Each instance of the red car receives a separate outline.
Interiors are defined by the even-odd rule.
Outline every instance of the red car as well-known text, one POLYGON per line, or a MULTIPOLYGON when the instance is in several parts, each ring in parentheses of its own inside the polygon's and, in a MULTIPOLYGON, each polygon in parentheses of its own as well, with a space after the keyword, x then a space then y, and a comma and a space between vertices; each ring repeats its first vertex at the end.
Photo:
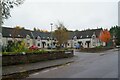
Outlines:
POLYGON ((39 48, 37 46, 33 45, 28 49, 33 50, 38 50, 39 48))

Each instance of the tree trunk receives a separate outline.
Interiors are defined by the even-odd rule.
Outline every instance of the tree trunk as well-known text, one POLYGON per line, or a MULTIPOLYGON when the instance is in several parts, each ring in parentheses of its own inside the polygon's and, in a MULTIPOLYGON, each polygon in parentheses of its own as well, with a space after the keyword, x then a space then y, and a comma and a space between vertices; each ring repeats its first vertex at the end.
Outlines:
POLYGON ((105 46, 107 47, 108 44, 107 41, 105 46))
POLYGON ((2 33, 2 13, 1 15, 2 11, 2 6, 0 1, 0 33, 2 33))

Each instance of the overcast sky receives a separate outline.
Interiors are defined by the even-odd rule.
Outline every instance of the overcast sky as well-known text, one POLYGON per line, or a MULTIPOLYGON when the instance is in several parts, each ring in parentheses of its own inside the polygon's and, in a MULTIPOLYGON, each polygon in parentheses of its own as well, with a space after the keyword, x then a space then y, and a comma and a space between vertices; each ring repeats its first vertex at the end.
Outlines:
POLYGON ((63 22, 67 29, 72 30, 81 30, 91 28, 91 29, 94 28, 94 29, 98 27, 99 28, 110 28, 110 27, 118 24, 118 0, 25 0, 25 2, 21 5, 19 7, 15 7, 15 8, 11 10, 11 13, 12 17, 7 20, 5 20, 5 24, 3 25, 13 27, 17 25, 19 25, 26 28, 27 29, 31 29, 31 30, 35 27, 41 29, 47 30, 50 31, 50 23, 53 23, 53 29, 55 29, 55 24, 59 21, 63 22))

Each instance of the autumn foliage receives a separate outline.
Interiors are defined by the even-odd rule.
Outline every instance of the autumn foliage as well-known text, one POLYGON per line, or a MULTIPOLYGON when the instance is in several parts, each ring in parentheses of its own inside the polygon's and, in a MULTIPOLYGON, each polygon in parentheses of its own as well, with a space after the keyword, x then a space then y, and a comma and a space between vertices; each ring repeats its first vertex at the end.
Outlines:
POLYGON ((110 32, 106 29, 102 31, 101 32, 101 33, 99 37, 100 40, 107 43, 110 39, 111 37, 110 32))

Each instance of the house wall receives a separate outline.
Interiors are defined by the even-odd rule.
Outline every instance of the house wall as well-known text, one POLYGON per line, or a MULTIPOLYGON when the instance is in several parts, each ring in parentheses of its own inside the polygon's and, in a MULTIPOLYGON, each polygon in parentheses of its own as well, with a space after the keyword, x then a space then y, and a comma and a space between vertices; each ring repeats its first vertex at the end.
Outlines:
POLYGON ((25 38, 24 39, 25 44, 26 42, 26 47, 29 47, 33 45, 33 39, 29 39, 29 40, 25 38))
POLYGON ((7 45, 7 38, 3 37, 2 40, 3 46, 7 45))
POLYGON ((89 47, 91 48, 91 38, 86 38, 88 39, 79 39, 78 41, 82 42, 83 43, 83 47, 86 48, 87 48, 87 46, 86 41, 90 41, 89 47))
MULTIPOLYGON (((71 40, 73 39, 69 40, 68 39, 68 44, 70 45, 67 45, 68 48, 72 48, 70 47, 75 48, 76 48, 76 45, 79 45, 78 42, 82 42, 83 43, 83 47, 86 48, 88 48, 86 41, 90 41, 89 46, 89 48, 91 48, 102 45, 105 46, 105 42, 101 42, 97 37, 94 41, 92 38, 84 38, 86 39, 81 39, 71 40), (95 42, 95 45, 93 45, 93 42, 95 42)), ((43 48, 43 41, 45 44, 44 43, 44 48, 46 48, 51 47, 51 40, 40 40, 36 39, 35 41, 35 45, 39 48, 43 48), (39 44, 39 45, 38 46, 38 44, 39 44)), ((29 47, 33 45, 33 39, 19 38, 15 38, 18 40, 22 41, 22 40, 27 44, 24 46, 29 47), (28 44, 29 44, 29 45, 28 46, 28 44)), ((7 45, 9 40, 13 40, 14 39, 10 38, 3 37, 2 40, 3 45, 7 45)), ((52 42, 55 42, 54 39, 52 42)), ((55 47, 56 47, 56 45, 52 46, 55 47)))
POLYGON ((36 38, 35 43, 35 44, 38 48, 42 48, 42 41, 41 40, 37 40, 36 38))
MULTIPOLYGON (((44 46, 44 48, 47 48, 51 46, 51 41, 52 40, 47 41, 49 40, 37 40, 36 38, 35 43, 35 45, 39 48, 43 48, 43 43, 45 43, 44 46), (39 44, 41 45, 38 45, 39 44), (49 45, 48 46, 48 44, 49 44, 49 45)), ((33 44, 33 39, 19 38, 14 38, 17 40, 22 41, 22 39, 25 43, 25 46, 28 47, 32 46, 33 44)), ((3 45, 6 46, 7 45, 9 40, 12 40, 13 42, 13 38, 9 38, 3 37, 2 40, 3 45)), ((52 42, 55 42, 54 39, 52 42)), ((55 47, 57 45, 52 46, 55 47)))
MULTIPOLYGON (((97 46, 104 45, 106 44, 103 42, 99 42, 101 41, 97 38, 93 40, 92 38, 88 38, 86 39, 77 39, 79 40, 72 42, 75 44, 78 44, 78 42, 82 42, 84 44, 82 45, 84 48, 88 48, 88 46, 86 42, 86 41, 90 41, 89 46, 89 48, 93 48, 97 46)), ((73 46, 75 49, 75 45, 73 46)))
POLYGON ((72 46, 73 48, 77 48, 76 47, 78 43, 78 39, 74 40, 71 41, 73 41, 72 46))
MULTIPOLYGON (((51 46, 51 40, 47 40, 46 43, 47 43, 46 47, 47 45, 47 48, 51 46)), ((52 40, 52 42, 53 42, 53 41, 52 40)))
MULTIPOLYGON (((14 41, 13 38, 9 38, 3 37, 2 40, 3 45, 6 46, 8 43, 8 41, 14 41)), ((21 41, 25 39, 23 38, 14 38, 18 41, 21 41)))
POLYGON ((42 40, 42 43, 41 48, 43 48, 43 42, 45 42, 44 47, 44 48, 48 48, 47 44, 47 40, 42 40))
POLYGON ((67 48, 69 48, 73 47, 73 40, 68 40, 67 48))

